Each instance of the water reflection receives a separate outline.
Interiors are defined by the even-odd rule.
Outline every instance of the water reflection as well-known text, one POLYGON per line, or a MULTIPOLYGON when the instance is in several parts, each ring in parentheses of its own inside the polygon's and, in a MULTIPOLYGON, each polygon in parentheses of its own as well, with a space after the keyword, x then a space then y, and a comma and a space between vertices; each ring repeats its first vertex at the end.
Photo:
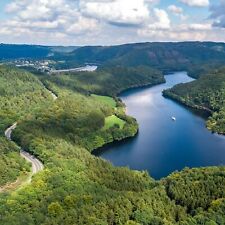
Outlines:
POLYGON ((127 91, 120 96, 127 107, 128 114, 136 118, 139 124, 140 129, 137 137, 123 142, 110 145, 98 151, 97 155, 109 160, 116 166, 128 166, 133 169, 142 170, 148 170, 151 175, 157 179, 167 175, 173 171, 182 169, 187 166, 190 167, 195 167, 217 165, 225 165, 225 138, 218 135, 212 134, 206 129, 204 117, 207 115, 201 115, 194 110, 191 110, 173 101, 162 96, 162 91, 175 85, 175 84, 189 82, 193 80, 184 71, 166 76, 166 83, 153 87, 127 91), (171 120, 172 115, 176 117, 176 122, 171 120))

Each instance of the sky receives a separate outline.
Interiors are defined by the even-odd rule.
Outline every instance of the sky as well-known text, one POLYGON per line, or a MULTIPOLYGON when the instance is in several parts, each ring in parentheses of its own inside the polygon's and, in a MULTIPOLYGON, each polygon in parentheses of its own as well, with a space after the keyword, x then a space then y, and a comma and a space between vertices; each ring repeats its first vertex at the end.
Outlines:
POLYGON ((72 46, 93 45, 112 45, 137 42, 172 41, 210 41, 225 42, 225 0, 0 0, 0 42, 4 43, 54 45, 68 45, 72 46))

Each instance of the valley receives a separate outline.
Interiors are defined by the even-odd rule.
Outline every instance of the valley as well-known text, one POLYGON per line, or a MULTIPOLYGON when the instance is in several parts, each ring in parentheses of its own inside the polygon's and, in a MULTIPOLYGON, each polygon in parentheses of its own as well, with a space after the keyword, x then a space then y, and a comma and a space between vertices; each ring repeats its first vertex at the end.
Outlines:
POLYGON ((96 151, 96 155, 108 160, 117 166, 127 166, 132 169, 141 170, 146 170, 156 179, 160 179, 167 176, 174 171, 179 171, 186 167, 197 167, 223 165, 225 164, 225 156, 224 152, 225 144, 225 137, 214 134, 207 130, 205 120, 207 117, 207 113, 191 109, 177 103, 167 98, 163 97, 163 90, 167 90, 177 84, 190 85, 193 79, 188 76, 186 72, 176 72, 165 76, 166 83, 151 87, 128 90, 124 92, 119 96, 126 105, 126 113, 136 118, 139 125, 139 131, 137 137, 123 142, 110 145, 96 151), (175 122, 172 121, 172 117, 176 118, 175 122))
MULTIPOLYGON (((19 176, 28 177, 32 170, 30 165, 20 155, 20 146, 31 158, 40 160, 44 166, 36 170, 29 183, 13 190, 5 190, 0 193, 0 224, 6 225, 19 224, 66 224, 98 224, 104 225, 113 224, 132 224, 193 225, 213 223, 224 224, 224 192, 225 178, 223 146, 225 140, 209 132, 205 127, 205 119, 171 100, 162 97, 162 91, 176 84, 192 81, 183 71, 164 76, 165 71, 173 71, 178 61, 163 61, 162 66, 139 63, 134 66, 130 57, 128 65, 123 61, 128 52, 121 55, 117 52, 118 59, 112 59, 112 64, 103 60, 97 70, 89 72, 85 71, 67 71, 51 75, 36 71, 30 72, 10 66, 0 65, 0 116, 1 120, 0 129, 2 135, 0 139, 1 171, 1 186, 16 182, 19 176), (115 167, 108 161, 93 155, 100 147, 120 141, 119 148, 109 158, 113 163, 124 167, 115 167), (11 128, 6 136, 14 141, 14 143, 4 138, 4 132, 17 120, 17 127, 11 134, 11 128), (176 117, 176 121, 172 121, 171 117, 176 117), (132 138, 124 142, 128 138, 132 138)), ((212 110, 219 111, 223 101, 222 75, 213 88, 217 94, 210 101, 211 105, 200 104, 205 107, 213 106, 212 110)), ((204 73, 212 63, 206 60, 206 64, 198 72, 192 63, 187 63, 184 68, 191 64, 191 69, 201 78, 196 81, 196 90, 201 90, 201 80, 208 79, 204 73)), ((74 55, 70 62, 71 52, 57 53, 57 59, 64 58, 73 68, 83 65, 74 55)), ((208 43, 204 45, 213 51, 217 60, 213 62, 213 66, 223 64, 222 54, 213 49, 216 44, 208 43)), ((141 44, 131 46, 118 46, 115 51, 128 51, 140 48, 141 44)), ((43 60, 51 56, 47 47, 38 47, 38 54, 43 54, 47 52, 47 56, 36 55, 43 60)), ((87 58, 83 52, 84 60, 93 63, 99 61, 102 49, 98 50, 100 55, 87 58)), ((220 128, 223 122, 218 114, 208 121, 216 118, 220 128)), ((111 151, 105 150, 100 154, 106 158, 111 151)), ((77 48, 76 56, 85 50, 77 48)), ((191 58, 185 49, 186 58, 191 58)), ((34 45, 31 51, 37 51, 34 45)), ((181 85, 192 85, 193 82, 181 85)), ((183 93, 176 92, 178 97, 183 93)), ((197 42, 189 44, 196 46, 197 42)), ((202 102, 207 98, 201 97, 202 102)), ((188 92, 193 89, 186 88, 188 92)), ((182 67, 177 66, 177 71, 182 67)), ((201 43, 199 49, 203 48, 201 43)))

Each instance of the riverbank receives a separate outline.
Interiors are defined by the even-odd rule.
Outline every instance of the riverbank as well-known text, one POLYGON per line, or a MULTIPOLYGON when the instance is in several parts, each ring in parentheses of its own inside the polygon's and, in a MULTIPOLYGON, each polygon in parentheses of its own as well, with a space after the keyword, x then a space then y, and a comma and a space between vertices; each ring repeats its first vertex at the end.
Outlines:
POLYGON ((184 100, 183 100, 178 96, 171 94, 165 91, 164 93, 163 91, 163 95, 166 99, 167 98, 171 99, 184 106, 192 110, 198 110, 196 111, 200 114, 198 115, 204 115, 206 125, 207 129, 213 133, 215 133, 222 136, 225 136, 225 132, 220 132, 212 131, 210 127, 209 125, 208 127, 208 121, 207 121, 214 113, 214 111, 206 107, 192 104, 190 104, 184 100))
POLYGON ((197 113, 198 111, 201 116, 202 114, 207 116, 207 118, 213 114, 213 111, 206 107, 201 106, 192 104, 191 103, 187 103, 186 101, 181 99, 180 97, 175 95, 171 93, 167 90, 165 90, 161 93, 163 93, 163 97, 170 99, 174 101, 183 106, 193 110, 197 110, 197 113))
POLYGON ((133 85, 127 88, 123 89, 120 91, 116 93, 116 97, 119 98, 119 96, 126 92, 130 91, 135 90, 146 88, 150 88, 160 84, 166 83, 166 81, 164 77, 163 78, 161 81, 154 82, 152 83, 148 83, 140 85, 133 85))
MULTIPOLYGON (((122 109, 121 112, 123 112, 123 113, 125 117, 129 117, 129 115, 127 113, 127 107, 125 103, 121 100, 120 96, 124 93, 129 91, 138 90, 140 89, 141 90, 144 88, 149 88, 162 84, 166 83, 165 77, 162 77, 164 78, 160 81, 157 81, 153 83, 149 83, 140 85, 133 85, 128 88, 122 90, 117 93, 114 98, 117 103, 117 105, 119 100, 122 109)), ((137 136, 139 132, 139 126, 137 121, 135 117, 133 117, 133 119, 135 123, 136 130, 131 133, 133 134, 125 136, 124 137, 119 139, 115 139, 103 144, 102 146, 98 146, 98 148, 91 150, 91 153, 96 156, 101 155, 99 154, 108 148, 108 147, 113 146, 117 144, 121 144, 131 140, 137 136)))
POLYGON ((220 165, 225 163, 223 139, 211 134, 205 127, 205 119, 210 115, 207 111, 203 113, 198 109, 197 111, 163 96, 161 91, 172 87, 177 84, 193 81, 185 72, 181 72, 166 76, 167 83, 157 85, 150 88, 134 89, 124 92, 119 96, 127 107, 127 113, 138 120, 139 127, 139 131, 135 138, 130 139, 120 142, 116 142, 106 146, 93 153, 111 162, 116 166, 127 166, 132 169, 137 170, 147 170, 156 180, 166 176, 176 170, 182 170, 185 166, 194 167, 205 167, 213 165, 220 165), (171 121, 172 116, 177 118, 176 122, 171 121), (215 154, 215 148, 217 151, 215 154), (213 153, 214 157, 211 156, 213 153))
POLYGON ((168 90, 164 91, 164 95, 181 103, 189 107, 198 109, 202 111, 206 111, 210 113, 207 119, 206 125, 209 130, 215 133, 225 135, 225 123, 224 119, 225 111, 224 99, 225 93, 225 68, 219 68, 215 71, 210 71, 203 76, 193 82, 186 84, 181 84, 174 87, 168 90))
POLYGON ((163 91, 163 95, 166 99, 167 98, 171 99, 184 106, 192 110, 197 110, 201 116, 203 113, 205 120, 205 125, 207 129, 213 133, 215 133, 222 136, 225 136, 225 132, 220 132, 215 130, 213 131, 211 127, 208 124, 208 119, 210 119, 213 115, 215 112, 212 110, 206 107, 194 104, 189 103, 184 100, 183 101, 180 97, 165 91, 164 93, 163 91))

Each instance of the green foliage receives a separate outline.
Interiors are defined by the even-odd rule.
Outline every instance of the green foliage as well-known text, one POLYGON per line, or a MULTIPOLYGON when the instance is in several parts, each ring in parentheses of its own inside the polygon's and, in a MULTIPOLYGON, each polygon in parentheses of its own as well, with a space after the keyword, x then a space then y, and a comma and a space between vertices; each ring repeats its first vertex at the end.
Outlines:
POLYGON ((225 183, 225 167, 208 167, 210 168, 194 169, 186 169, 179 173, 174 173, 164 180, 166 181, 167 192, 171 199, 175 200, 177 204, 187 207, 189 212, 197 212, 198 208, 207 209, 209 208, 211 204, 216 205, 218 200, 225 197, 225 188, 224 190, 225 183))
POLYGON ((50 204, 49 204, 48 208, 48 212, 50 216, 54 216, 54 217, 58 216, 63 213, 63 209, 60 204, 59 202, 54 202, 50 204))
POLYGON ((108 129, 113 127, 116 126, 117 126, 121 129, 123 129, 124 125, 125 125, 125 121, 121 120, 121 119, 114 115, 110 116, 109 116, 105 118, 105 124, 104 129, 108 129))
POLYGON ((120 140, 126 137, 134 136, 137 131, 137 124, 135 120, 127 116, 123 113, 120 114, 121 119, 115 116, 107 116, 113 114, 115 109, 110 107, 106 104, 99 101, 91 97, 82 95, 77 93, 67 92, 62 92, 62 94, 57 101, 51 104, 51 108, 43 109, 41 112, 29 117, 17 128, 13 134, 14 140, 29 151, 35 154, 29 147, 29 140, 36 136, 43 138, 47 135, 56 138, 64 138, 68 141, 80 146, 84 147, 90 151, 102 146, 115 140, 120 140), (48 133, 44 134, 46 130, 48 133))
POLYGON ((19 118, 23 116, 38 110, 46 105, 50 101, 51 97, 40 81, 34 76, 27 72, 19 70, 4 66, 0 66, 0 120, 1 118, 0 127, 0 131, 2 134, 7 127, 13 123, 19 118))
POLYGON ((180 84, 171 89, 165 91, 163 95, 170 97, 183 103, 188 106, 202 110, 205 110, 213 114, 207 121, 207 127, 214 132, 219 132, 217 133, 225 134, 225 68, 219 68, 221 69, 214 70, 203 76, 199 79, 190 83, 184 84, 180 84))
POLYGON ((51 49, 48 47, 33 45, 24 45, 6 44, 1 44, 0 47, 0 60, 13 59, 29 58, 36 59, 41 59, 45 57, 49 54, 51 49))
POLYGON ((68 54, 57 55, 59 57, 51 57, 57 61, 65 60, 67 65, 70 64, 85 64, 86 62, 99 64, 105 66, 110 66, 115 67, 119 65, 125 67, 150 66, 151 68, 158 69, 165 72, 178 71, 187 71, 194 77, 198 77, 208 69, 217 68, 225 63, 225 43, 201 42, 181 42, 179 43, 145 43, 129 44, 117 46, 111 46, 107 47, 103 46, 89 46, 80 48, 68 54))
MULTIPOLYGON (((98 98, 88 95, 92 93, 107 93, 113 96, 120 91, 138 84, 153 84, 159 82, 158 75, 154 78, 152 74, 138 76, 140 69, 116 69, 117 72, 122 71, 120 75, 110 68, 110 72, 105 68, 103 72, 70 74, 51 76, 41 76, 40 79, 52 90, 57 93, 59 98, 53 102, 50 95, 40 82, 29 73, 24 73, 30 78, 26 78, 18 90, 34 85, 34 92, 21 90, 25 95, 38 94, 25 106, 26 98, 21 98, 15 92, 15 96, 21 104, 16 104, 16 110, 12 110, 12 118, 19 118, 18 128, 13 132, 13 139, 22 147, 36 156, 44 162, 45 170, 34 176, 31 183, 13 193, 5 194, 0 196, 0 224, 5 225, 39 224, 46 225, 55 224, 98 225, 133 225, 148 224, 157 225, 224 224, 225 195, 223 190, 224 184, 224 167, 201 169, 185 170, 180 173, 176 173, 161 181, 154 181, 147 172, 133 171, 127 168, 119 168, 115 167, 105 160, 93 156, 90 152, 99 147, 114 140, 119 140, 135 135, 138 129, 136 120, 125 115, 123 104, 117 100, 117 109, 112 104, 112 100, 108 98, 98 98), (123 123, 123 127, 111 126, 104 130, 105 118, 113 119, 110 123, 123 123), (134 73, 131 77, 131 82, 126 83, 127 76, 130 71, 134 73), (31 83, 25 80, 34 79, 31 83), (184 197, 179 193, 185 193, 184 197), (108 74, 110 78, 104 76, 108 74), (40 92, 35 92, 37 88, 40 92), (88 79, 93 76, 91 81, 88 79), (105 77, 106 81, 101 80, 105 77)), ((2 138, 3 146, 1 150, 12 168, 7 152, 14 151, 18 163, 18 149, 11 143, 2 138)), ((22 160, 13 172, 13 180, 18 175, 18 171, 23 170, 22 160)), ((15 82, 23 73, 16 70, 18 74, 11 82, 15 82)), ((9 102, 13 101, 8 91, 5 97, 9 102)), ((8 119, 7 114, 1 112, 4 119, 8 119)), ((3 163, 1 168, 6 168, 3 163)))
MULTIPOLYGON (((29 114, 39 110, 44 106, 46 106, 49 99, 51 99, 49 94, 38 79, 30 73, 12 68, 4 66, 0 66, 0 135, 3 136, 5 129, 11 125, 17 120, 29 114)), ((27 163, 20 157, 19 153, 19 149, 13 144, 3 138, 0 138, 0 187, 5 184, 9 182, 15 181, 21 172, 26 172, 29 168, 27 163)))
POLYGON ((113 108, 115 108, 117 105, 116 101, 112 98, 107 96, 103 96, 92 94, 91 96, 97 100, 106 104, 113 108))
MULTIPOLYGON (((24 188, 16 195, 8 196, 6 203, 2 198, 0 212, 2 216, 2 224, 7 224, 7 221, 14 221, 19 215, 23 214, 24 218, 29 218, 31 225, 36 221, 44 224, 52 223, 61 224, 63 220, 65 224, 71 224, 71 219, 78 224, 85 224, 98 218, 98 220, 102 221, 106 224, 116 224, 125 223, 132 216, 132 212, 136 207, 144 209, 147 206, 155 205, 154 210, 154 214, 160 216, 162 212, 161 208, 164 200, 160 200, 162 195, 168 201, 167 193, 162 189, 153 190, 155 185, 153 180, 146 173, 132 171, 126 168, 115 168, 106 161, 94 157, 84 149, 79 148, 61 139, 46 137, 40 142, 37 137, 31 140, 32 149, 36 151, 41 148, 44 153, 48 156, 45 162, 46 170, 33 178, 32 184, 24 188), (63 218, 67 218, 66 222, 63 218)), ((175 207, 173 203, 168 202, 168 208, 164 211, 163 215, 169 219, 173 219, 171 208, 175 207)))
POLYGON ((14 144, 8 141, 4 138, 0 138, 0 185, 0 189, 1 191, 1 186, 6 185, 4 184, 9 183, 15 181, 20 174, 21 171, 25 172, 30 170, 28 164, 26 164, 24 159, 19 156, 19 151, 18 147, 14 144))
POLYGON ((47 86, 51 85, 48 83, 53 83, 62 88, 69 89, 78 92, 86 94, 94 93, 100 95, 115 96, 122 91, 134 87, 138 87, 146 85, 154 85, 165 81, 162 74, 158 71, 154 70, 149 67, 140 66, 135 68, 131 67, 114 66, 112 67, 108 67, 102 68, 94 72, 81 72, 57 74, 48 77, 44 77, 43 82, 47 86))

